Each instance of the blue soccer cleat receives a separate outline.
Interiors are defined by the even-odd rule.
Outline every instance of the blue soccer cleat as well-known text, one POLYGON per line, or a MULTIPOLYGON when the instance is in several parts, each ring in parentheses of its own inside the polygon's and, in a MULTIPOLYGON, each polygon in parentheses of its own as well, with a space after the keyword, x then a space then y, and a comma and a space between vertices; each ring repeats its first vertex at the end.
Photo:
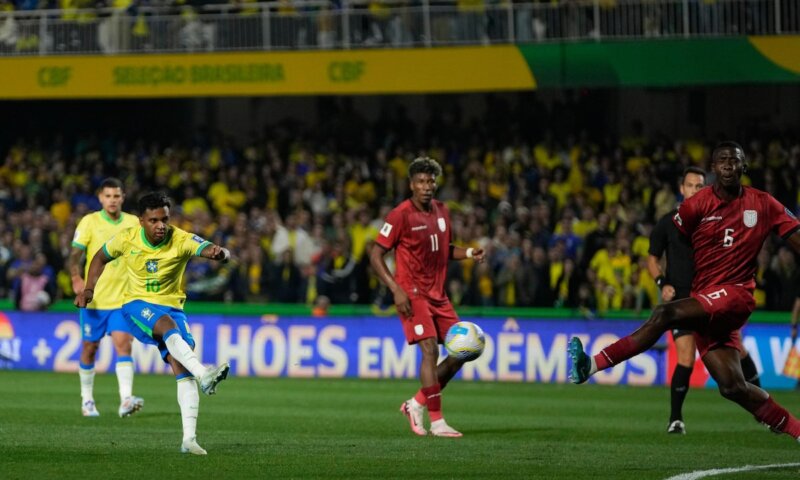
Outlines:
POLYGON ((570 381, 576 384, 580 384, 586 382, 590 376, 591 361, 584 351, 582 343, 579 338, 573 337, 570 341, 568 347, 568 353, 572 361, 572 365, 570 371, 570 381))

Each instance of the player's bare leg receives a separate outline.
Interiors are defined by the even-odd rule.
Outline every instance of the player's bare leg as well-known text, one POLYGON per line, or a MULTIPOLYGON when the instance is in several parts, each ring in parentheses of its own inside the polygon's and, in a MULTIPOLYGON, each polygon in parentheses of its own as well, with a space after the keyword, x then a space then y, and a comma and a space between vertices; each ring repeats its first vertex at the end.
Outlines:
POLYGON ((721 395, 726 398, 738 404, 754 415, 756 419, 766 425, 775 433, 785 433, 800 441, 800 422, 790 413, 774 401, 766 391, 746 381, 742 372, 739 351, 729 347, 723 347, 709 351, 703 358, 703 362, 711 375, 718 384, 721 395))
POLYGON ((660 305, 654 308, 649 319, 630 335, 623 338, 602 350, 596 355, 590 356, 585 353, 581 340, 574 336, 570 341, 568 348, 568 353, 572 360, 572 366, 570 372, 570 380, 574 383, 583 383, 597 371, 604 370, 635 356, 647 350, 655 344, 666 331, 677 328, 693 330, 700 326, 704 326, 708 320, 708 315, 704 310, 701 304, 694 298, 686 298, 660 305))
POLYGON ((80 357, 79 370, 82 404, 82 415, 88 417, 95 417, 99 416, 93 396, 93 387, 95 375, 95 370, 94 365, 99 342, 95 342, 87 340, 83 340, 80 357))
POLYGON ((769 398, 769 394, 761 388, 748 384, 745 379, 740 364, 740 355, 738 350, 728 347, 721 347, 710 351, 703 357, 703 361, 711 375, 717 383, 721 395, 726 398, 737 403, 749 411, 753 412, 769 398))
POLYGON ((117 355, 116 370, 116 374, 118 382, 120 399, 120 406, 118 412, 120 417, 126 417, 140 410, 144 404, 144 399, 132 395, 134 369, 132 355, 132 346, 133 336, 126 332, 120 331, 112 331, 111 336, 117 355))
POLYGON ((677 361, 671 380, 671 408, 670 419, 667 432, 674 434, 685 434, 686 432, 682 414, 682 407, 689 389, 689 382, 695 361, 696 353, 696 345, 693 334, 682 334, 674 337, 674 342, 676 347, 677 361))
POLYGON ((458 359, 453 356, 447 356, 444 361, 438 364, 437 369, 437 376, 441 389, 443 390, 449 382, 460 370, 466 362, 458 359))

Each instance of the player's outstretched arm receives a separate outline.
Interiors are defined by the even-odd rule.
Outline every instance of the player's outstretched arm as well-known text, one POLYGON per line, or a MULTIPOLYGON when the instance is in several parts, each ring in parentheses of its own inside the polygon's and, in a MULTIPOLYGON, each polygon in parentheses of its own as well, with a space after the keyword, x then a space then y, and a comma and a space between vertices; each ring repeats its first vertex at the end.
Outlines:
POLYGON ((100 249, 94 257, 90 265, 87 275, 85 286, 80 293, 75 296, 74 305, 79 308, 85 308, 93 299, 94 288, 95 288, 97 282, 104 270, 106 263, 110 262, 112 259, 107 256, 104 249, 100 249))
POLYGON ((457 260, 472 259, 478 263, 482 263, 485 259, 485 252, 483 249, 467 248, 460 247, 450 244, 450 259, 457 260))
POLYGON ((384 260, 384 256, 389 251, 375 242, 372 247, 369 253, 370 264, 378 276, 381 281, 385 285, 392 291, 396 308, 399 314, 406 316, 411 316, 411 306, 410 301, 405 291, 395 281, 384 260))
POLYGON ((210 244, 200 252, 200 256, 210 259, 219 261, 223 263, 227 263, 230 259, 231 255, 230 251, 226 248, 219 246, 215 244, 210 244))

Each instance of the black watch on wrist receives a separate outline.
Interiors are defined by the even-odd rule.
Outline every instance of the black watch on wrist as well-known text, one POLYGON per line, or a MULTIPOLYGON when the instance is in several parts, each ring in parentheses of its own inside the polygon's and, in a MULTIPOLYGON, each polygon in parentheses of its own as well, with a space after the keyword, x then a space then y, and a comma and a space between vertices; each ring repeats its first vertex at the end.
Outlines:
POLYGON ((655 282, 659 289, 663 288, 663 287, 665 283, 665 277, 662 275, 658 275, 660 276, 656 277, 655 282))

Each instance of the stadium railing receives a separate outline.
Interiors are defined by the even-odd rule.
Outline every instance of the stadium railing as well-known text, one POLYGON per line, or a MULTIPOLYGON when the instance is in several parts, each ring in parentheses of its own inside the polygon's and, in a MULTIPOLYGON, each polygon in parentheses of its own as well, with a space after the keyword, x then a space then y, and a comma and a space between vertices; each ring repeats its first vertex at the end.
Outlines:
POLYGON ((77 10, 73 9, 0 12, 0 55, 23 55, 154 53, 218 51, 287 50, 424 47, 513 43, 736 36, 745 35, 783 35, 800 33, 800 3, 794 0, 583 0, 552 2, 484 2, 480 0, 407 2, 400 0, 373 1, 345 0, 339 5, 324 1, 309 0, 290 3, 278 2, 231 5, 206 5, 199 9, 186 6, 179 7, 77 10))

